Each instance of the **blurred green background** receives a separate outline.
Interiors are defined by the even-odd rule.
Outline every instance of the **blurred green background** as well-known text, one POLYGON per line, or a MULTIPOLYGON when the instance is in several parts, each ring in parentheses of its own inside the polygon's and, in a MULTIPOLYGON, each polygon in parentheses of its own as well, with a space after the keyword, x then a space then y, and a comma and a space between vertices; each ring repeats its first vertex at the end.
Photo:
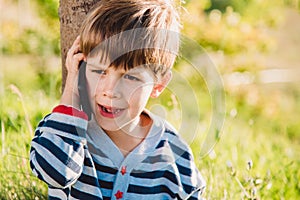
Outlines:
MULTIPOLYGON (((211 98, 204 78, 194 74, 186 62, 178 60, 174 69, 187 80, 196 97, 200 116, 197 120, 198 131, 186 128, 185 132, 192 132, 194 138, 188 141, 194 152, 197 165, 207 181, 205 199, 300 199, 300 89, 299 85, 300 81, 300 0, 275 0, 271 1, 257 0, 186 0, 181 10, 183 27, 183 33, 188 37, 198 42, 205 50, 215 65, 223 80, 226 99, 226 116, 223 128, 213 149, 204 157, 199 153, 210 123, 212 113, 211 98)), ((34 129, 41 118, 51 110, 58 103, 61 91, 61 68, 59 23, 57 11, 59 4, 58 0, 0 0, 0 121, 1 125, 0 156, 0 199, 47 199, 47 186, 33 176, 29 167, 29 151, 34 129)), ((177 128, 180 122, 181 96, 172 95, 172 91, 166 91, 162 97, 149 103, 150 108, 159 103, 163 104, 166 116, 177 128)), ((192 112, 194 108, 183 107, 192 112)))

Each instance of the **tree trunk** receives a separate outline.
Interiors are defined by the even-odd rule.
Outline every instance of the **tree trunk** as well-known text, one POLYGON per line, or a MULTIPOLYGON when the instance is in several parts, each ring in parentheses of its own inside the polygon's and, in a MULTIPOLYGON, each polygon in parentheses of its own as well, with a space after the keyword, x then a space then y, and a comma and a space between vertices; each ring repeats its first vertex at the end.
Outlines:
POLYGON ((67 71, 65 65, 66 56, 68 51, 76 37, 79 35, 79 30, 82 23, 84 19, 89 11, 94 5, 100 1, 101 0, 60 0, 59 10, 60 26, 61 46, 62 68, 62 89, 64 88, 67 71))

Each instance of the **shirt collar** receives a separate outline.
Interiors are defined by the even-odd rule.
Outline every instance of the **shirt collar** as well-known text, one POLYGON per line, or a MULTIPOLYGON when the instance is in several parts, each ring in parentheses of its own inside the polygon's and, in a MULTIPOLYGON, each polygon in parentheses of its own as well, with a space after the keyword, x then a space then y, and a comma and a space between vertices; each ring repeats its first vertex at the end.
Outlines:
POLYGON ((102 153, 114 163, 117 167, 121 166, 124 159, 130 161, 136 161, 140 159, 142 160, 150 154, 155 151, 155 147, 158 145, 165 130, 165 121, 158 116, 153 114, 147 110, 143 112, 148 115, 153 121, 152 125, 145 139, 131 152, 125 158, 119 149, 100 126, 97 123, 93 118, 89 121, 88 125, 87 134, 87 142, 92 144, 96 148, 90 153, 95 153, 97 154, 102 153))

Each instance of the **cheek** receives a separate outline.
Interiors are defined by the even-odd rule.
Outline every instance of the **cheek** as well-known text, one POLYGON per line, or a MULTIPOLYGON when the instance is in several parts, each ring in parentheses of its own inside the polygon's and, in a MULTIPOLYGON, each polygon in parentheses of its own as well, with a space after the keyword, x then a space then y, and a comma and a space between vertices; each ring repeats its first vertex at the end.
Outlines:
POLYGON ((90 99, 93 99, 97 91, 95 90, 98 90, 99 80, 99 78, 92 76, 91 75, 87 81, 87 88, 90 99))
POLYGON ((147 85, 149 86, 142 86, 133 88, 130 90, 126 90, 124 91, 129 91, 131 92, 126 92, 127 98, 126 98, 130 104, 134 105, 138 107, 143 106, 145 106, 148 100, 153 88, 151 85, 147 85))

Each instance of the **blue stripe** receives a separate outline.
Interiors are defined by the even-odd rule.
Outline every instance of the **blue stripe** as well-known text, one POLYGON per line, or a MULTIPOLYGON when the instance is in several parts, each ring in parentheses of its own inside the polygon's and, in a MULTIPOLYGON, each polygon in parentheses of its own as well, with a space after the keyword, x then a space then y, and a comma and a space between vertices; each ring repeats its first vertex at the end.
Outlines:
POLYGON ((178 195, 173 193, 168 187, 164 185, 160 185, 148 187, 144 186, 139 186, 130 184, 127 191, 129 193, 141 194, 150 195, 154 194, 165 193, 167 194, 174 199, 175 198, 177 197, 178 199, 178 195))
POLYGON ((35 132, 35 137, 39 137, 42 133, 38 128, 35 132))
POLYGON ((101 165, 95 162, 94 165, 95 163, 95 167, 97 171, 99 171, 115 175, 118 171, 119 170, 114 168, 101 165))
POLYGON ((38 170, 37 171, 32 161, 31 159, 30 161, 30 165, 31 169, 35 169, 36 174, 37 172, 37 176, 40 180, 44 180, 42 176, 38 170))
POLYGON ((91 167, 93 168, 94 167, 93 162, 90 158, 86 158, 85 156, 84 162, 84 166, 91 167))
MULTIPOLYGON (((44 137, 39 137, 32 140, 39 144, 45 148, 49 151, 57 158, 69 168, 75 172, 76 173, 80 173, 81 169, 81 165, 80 167, 75 161, 71 159, 71 157, 67 154, 60 148, 50 140, 44 137)), ((72 147, 71 145, 70 147, 72 147)))
POLYGON ((199 199, 195 197, 191 197, 187 200, 197 200, 199 199))
POLYGON ((64 142, 70 145, 70 147, 71 145, 74 151, 79 152, 79 151, 82 146, 79 142, 74 140, 75 139, 67 138, 62 136, 58 136, 61 137, 64 141, 64 142))
POLYGON ((147 179, 151 179, 162 178, 162 177, 165 178, 170 181, 177 185, 178 185, 178 181, 176 175, 171 172, 167 171, 163 170, 165 171, 157 171, 149 172, 137 171, 133 171, 130 175, 137 178, 147 179))
POLYGON ((161 140, 157 146, 154 148, 157 149, 164 147, 166 142, 168 141, 165 140, 161 140))
POLYGON ((86 174, 82 173, 78 179, 80 181, 83 183, 87 184, 88 185, 99 187, 98 179, 96 177, 90 176, 86 174))
MULTIPOLYGON (((66 186, 69 182, 64 176, 59 173, 56 169, 52 167, 52 165, 47 162, 41 155, 36 152, 36 159, 41 167, 41 168, 46 169, 47 169, 47 175, 49 176, 57 182, 62 186, 66 186)), ((44 180, 43 177, 42 180, 44 180)))
MULTIPOLYGON (((70 188, 67 188, 63 189, 58 189, 63 192, 64 192, 67 197, 68 197, 70 192, 70 188)), ((48 196, 49 200, 51 199, 52 200, 60 200, 60 198, 49 196, 49 198, 48 196)), ((54 189, 54 190, 58 188, 52 187, 51 185, 47 186, 50 188, 48 189, 54 189)))
MULTIPOLYGON (((183 158, 190 161, 191 160, 191 156, 190 153, 185 150, 184 150, 180 148, 174 144, 170 142, 169 143, 169 144, 173 152, 183 158)), ((168 141, 164 140, 161 140, 157 146, 156 145, 156 149, 158 149, 164 147, 168 141)), ((170 133, 172 133, 171 131, 170 133)))
POLYGON ((168 133, 172 135, 173 136, 177 136, 174 132, 168 129, 167 130, 166 128, 165 133, 168 133))
POLYGON ((113 188, 113 184, 115 183, 111 182, 98 179, 98 181, 100 185, 101 188, 109 189, 112 190, 113 188))
POLYGON ((191 156, 189 152, 186 151, 171 143, 169 143, 172 150, 172 152, 173 152, 179 156, 189 161, 191 160, 191 156))
POLYGON ((54 197, 53 197, 49 195, 48 198, 48 200, 62 200, 60 198, 54 197))
POLYGON ((143 163, 156 164, 154 163, 164 162, 166 164, 170 163, 174 163, 174 159, 171 159, 173 158, 169 156, 164 154, 165 155, 161 155, 149 156, 141 162, 143 163))
POLYGON ((180 174, 182 174, 186 176, 190 176, 190 178, 192 174, 192 170, 189 168, 182 166, 177 163, 176 164, 176 165, 178 169, 180 174))
POLYGON ((57 130, 80 136, 84 135, 86 130, 81 128, 81 127, 76 126, 60 122, 56 121, 49 120, 47 121, 46 122, 44 126, 56 129, 57 130))
POLYGON ((71 196, 78 199, 87 200, 103 200, 101 199, 103 198, 99 197, 93 195, 80 190, 76 190, 78 189, 72 187, 71 194, 71 196))
POLYGON ((182 184, 185 192, 189 194, 193 192, 196 188, 192 186, 186 184, 182 184))

